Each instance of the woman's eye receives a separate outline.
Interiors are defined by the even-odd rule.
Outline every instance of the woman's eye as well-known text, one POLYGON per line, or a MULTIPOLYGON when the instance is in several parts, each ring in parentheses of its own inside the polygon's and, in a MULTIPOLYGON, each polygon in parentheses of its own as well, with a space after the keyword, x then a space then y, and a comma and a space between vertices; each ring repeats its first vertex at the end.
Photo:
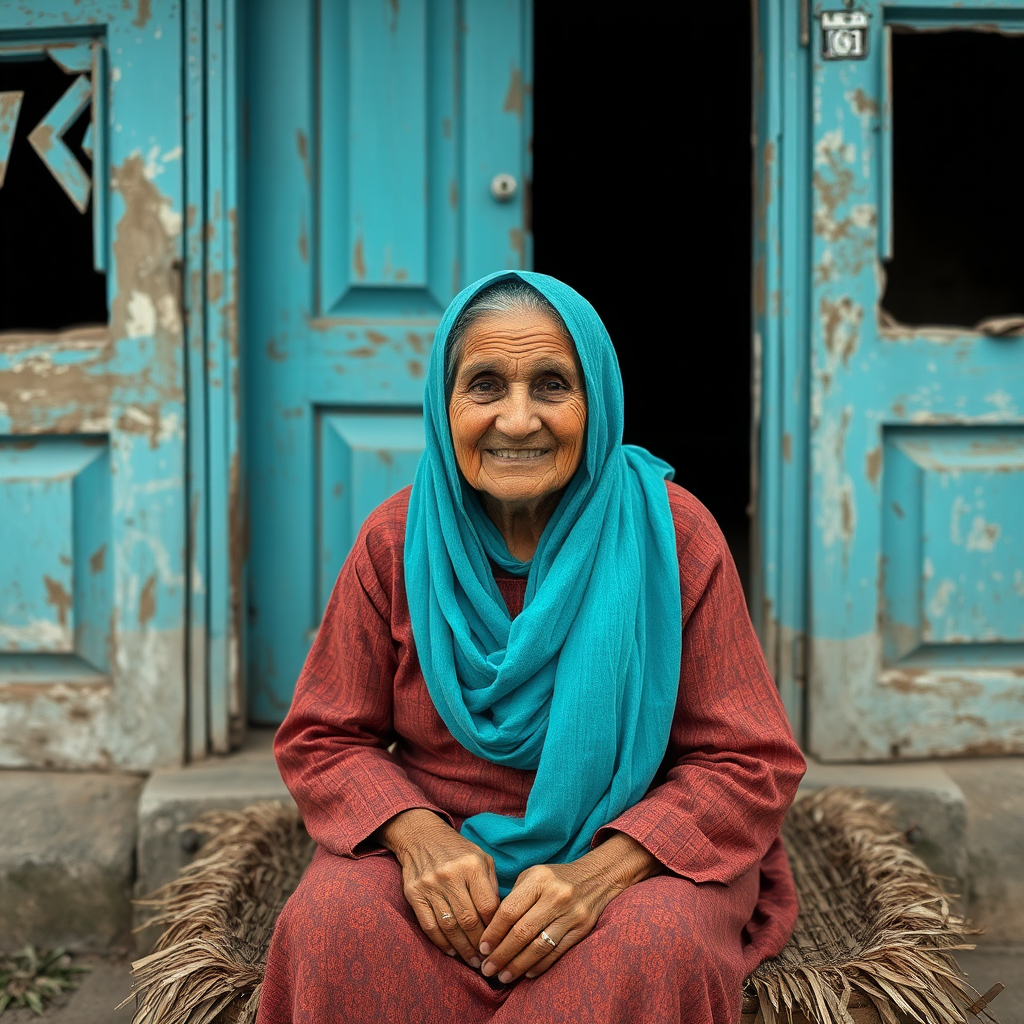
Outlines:
POLYGON ((560 393, 568 390, 568 386, 562 381, 556 379, 552 379, 542 383, 541 387, 541 391, 549 393, 560 393))
POLYGON ((486 394, 491 394, 498 390, 494 381, 488 380, 480 380, 472 383, 469 389, 472 392, 486 394))

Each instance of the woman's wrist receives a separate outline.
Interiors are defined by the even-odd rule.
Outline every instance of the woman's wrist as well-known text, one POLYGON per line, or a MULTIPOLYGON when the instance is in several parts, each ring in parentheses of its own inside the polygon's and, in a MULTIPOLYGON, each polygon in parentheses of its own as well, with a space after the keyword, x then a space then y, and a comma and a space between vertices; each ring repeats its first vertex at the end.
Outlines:
POLYGON ((378 841, 394 854, 401 861, 405 852, 412 843, 419 841, 438 828, 450 828, 447 822, 434 812, 424 808, 414 808, 397 813, 377 829, 375 835, 378 841))
POLYGON ((621 832, 614 832, 607 840, 584 856, 579 863, 590 861, 589 867, 595 874, 600 876, 609 887, 616 890, 623 890, 638 882, 660 873, 663 869, 661 862, 633 837, 621 832))

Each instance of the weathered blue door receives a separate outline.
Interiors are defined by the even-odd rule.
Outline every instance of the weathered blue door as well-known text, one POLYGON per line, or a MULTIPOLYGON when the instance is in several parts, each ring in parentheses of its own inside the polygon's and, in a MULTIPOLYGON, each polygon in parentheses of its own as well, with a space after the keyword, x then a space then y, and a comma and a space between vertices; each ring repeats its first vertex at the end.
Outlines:
POLYGON ((964 161, 957 143, 992 103, 1008 104, 1001 121, 1019 125, 1024 117, 1024 93, 992 90, 962 111, 943 82, 972 60, 979 76, 1004 60, 1019 77, 1024 4, 979 2, 887 4, 869 0, 849 9, 840 4, 815 4, 810 28, 812 119, 810 138, 813 238, 810 257, 810 607, 809 742, 812 753, 826 759, 873 759, 1024 750, 1024 344, 1019 266, 1002 292, 992 286, 1015 251, 993 262, 980 250, 998 245, 1001 230, 1019 241, 1015 185, 997 202, 999 160, 1012 159, 996 149, 964 161), (955 235, 955 206, 975 203, 962 235, 955 235), (949 257, 941 267, 934 253, 949 244, 949 257), (930 138, 919 135, 924 123, 934 126, 930 138), (921 208, 922 193, 936 198, 921 208))
POLYGON ((0 300, 0 765, 145 768, 181 760, 185 718, 185 446, 180 259, 183 210, 181 82, 183 29, 179 4, 42 1, 0 5, 0 232, 4 261, 0 300))
POLYGON ((449 299, 465 284, 495 269, 525 266, 529 261, 525 186, 528 173, 530 13, 528 0, 302 0, 263 0, 247 7, 248 195, 246 342, 251 536, 249 634, 251 716, 262 722, 281 720, 335 578, 366 513, 412 479, 422 443, 421 392, 434 329, 449 299))

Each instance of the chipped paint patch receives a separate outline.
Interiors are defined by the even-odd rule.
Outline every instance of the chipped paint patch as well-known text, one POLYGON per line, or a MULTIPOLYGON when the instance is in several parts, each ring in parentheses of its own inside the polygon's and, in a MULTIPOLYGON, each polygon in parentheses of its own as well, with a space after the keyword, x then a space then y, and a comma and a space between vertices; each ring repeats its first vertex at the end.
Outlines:
POLYGON ((140 627, 145 627, 153 618, 156 613, 156 575, 151 575, 147 580, 142 589, 139 600, 138 619, 140 627))
POLYGON ((296 133, 298 154, 303 166, 303 170, 304 176, 307 182, 311 182, 311 170, 308 141, 305 133, 300 128, 296 133))
POLYGON ((846 440, 853 415, 853 408, 847 405, 839 419, 824 422, 817 434, 814 452, 814 470, 821 480, 821 497, 818 521, 825 549, 843 545, 844 557, 848 556, 856 530, 856 512, 853 482, 846 470, 845 455, 846 440))
POLYGON ((863 88, 858 86, 855 90, 845 92, 844 97, 854 113, 859 117, 873 117, 878 115, 879 111, 878 103, 866 94, 863 88))
POLYGON ((107 546, 104 542, 89 558, 89 565, 91 573, 98 574, 104 570, 106 557, 107 546))
POLYGON ((830 368, 834 368, 835 362, 840 359, 845 368, 849 366, 850 357, 857 351, 864 312, 863 308, 845 295, 836 300, 832 300, 823 295, 820 300, 819 311, 823 343, 830 357, 830 368))
POLYGON ((48 575, 44 575, 43 579, 46 592, 46 602, 54 607, 57 612, 59 625, 63 628, 67 626, 69 614, 73 606, 73 597, 62 584, 48 575))
POLYGON ((971 529, 965 541, 965 546, 968 551, 992 552, 1002 532, 999 524, 986 522, 984 518, 980 515, 973 518, 971 529))
POLYGON ((73 638, 68 627, 48 619, 35 619, 19 625, 13 625, 0 622, 0 650, 15 651, 66 651, 71 649, 73 638))
POLYGON ((128 297, 127 306, 127 316, 125 324, 125 332, 127 337, 132 338, 152 336, 156 332, 157 316, 156 309, 152 296, 145 292, 137 291, 132 291, 128 297))
POLYGON ((151 0, 138 0, 136 17, 132 20, 132 25, 138 28, 145 28, 151 17, 151 0))
POLYGON ((865 469, 867 478, 872 485, 877 489, 882 463, 882 451, 880 446, 877 446, 868 452, 865 458, 865 469))
POLYGON ((521 70, 513 67, 511 71, 509 85, 501 108, 504 113, 512 113, 521 118, 524 112, 524 83, 521 70))
POLYGON ((352 264, 355 275, 358 280, 363 280, 366 276, 366 265, 363 239, 361 235, 356 239, 353 249, 353 260, 352 264))

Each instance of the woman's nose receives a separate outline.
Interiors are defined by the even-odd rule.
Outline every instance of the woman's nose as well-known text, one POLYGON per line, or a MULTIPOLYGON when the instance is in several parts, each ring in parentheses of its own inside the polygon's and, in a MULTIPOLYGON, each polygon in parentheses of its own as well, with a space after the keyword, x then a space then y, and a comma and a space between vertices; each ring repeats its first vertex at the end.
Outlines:
POLYGON ((495 426, 509 437, 524 437, 540 428, 540 421, 529 395, 526 389, 512 388, 503 402, 495 426))

